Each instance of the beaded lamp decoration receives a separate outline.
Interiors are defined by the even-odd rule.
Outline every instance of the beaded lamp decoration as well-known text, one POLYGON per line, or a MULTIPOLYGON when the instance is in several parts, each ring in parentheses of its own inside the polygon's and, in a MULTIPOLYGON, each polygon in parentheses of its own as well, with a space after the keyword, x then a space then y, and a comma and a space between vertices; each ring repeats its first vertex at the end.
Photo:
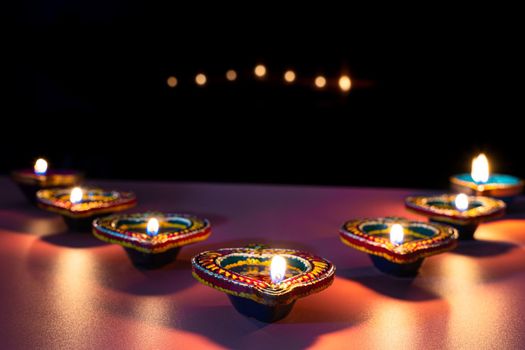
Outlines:
POLYGON ((16 183, 29 202, 36 204, 37 201, 36 194, 39 190, 44 189, 75 186, 81 183, 83 179, 82 173, 74 170, 58 169, 48 169, 48 164, 46 160, 42 159, 38 159, 35 164, 33 169, 24 169, 13 171, 11 175, 12 180, 16 183))
POLYGON ((133 263, 136 267, 149 269, 161 267, 175 260, 181 247, 207 239, 211 233, 211 226, 207 220, 188 215, 178 214, 150 213, 140 213, 136 214, 115 215, 98 219, 93 222, 93 234, 98 238, 104 241, 121 245, 125 250, 133 263))
POLYGON ((202 283, 223 292, 227 293, 235 309, 245 316, 252 317, 264 322, 272 322, 283 318, 288 315, 297 299, 325 289, 334 281, 335 266, 328 261, 309 253, 287 249, 272 249, 257 247, 255 248, 227 248, 204 252, 196 256, 192 260, 193 276, 202 283))
POLYGON ((428 217, 431 222, 443 223, 452 226, 458 230, 460 240, 473 239, 474 233, 481 222, 498 217, 503 216, 506 206, 503 201, 488 197, 478 196, 468 196, 464 194, 445 194, 438 196, 418 196, 406 198, 405 203, 406 207, 411 211, 428 217))
POLYGON ((40 208, 60 214, 70 229, 91 231, 91 222, 94 218, 129 209, 136 205, 136 198, 134 194, 130 192, 109 191, 97 188, 80 187, 59 189, 48 189, 37 191, 37 203, 40 208))
POLYGON ((388 217, 383 218, 356 220, 347 221, 340 230, 340 238, 343 243, 358 250, 368 253, 374 265, 382 272, 399 277, 412 277, 416 275, 425 257, 433 255, 450 250, 456 247, 458 234, 456 229, 444 225, 407 220, 403 218, 388 217))

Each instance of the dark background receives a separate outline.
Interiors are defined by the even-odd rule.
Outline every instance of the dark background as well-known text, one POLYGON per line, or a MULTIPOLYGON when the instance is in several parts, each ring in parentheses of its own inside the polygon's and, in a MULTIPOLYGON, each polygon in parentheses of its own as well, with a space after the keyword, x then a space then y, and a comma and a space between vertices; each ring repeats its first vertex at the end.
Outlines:
POLYGON ((1 173, 6 174, 13 168, 30 167, 37 157, 46 157, 53 167, 73 167, 85 170, 89 177, 136 179, 413 187, 446 187, 450 174, 469 171, 471 158, 482 150, 488 154, 494 170, 525 177, 522 140, 523 58, 516 19, 511 10, 440 8, 425 9, 403 8, 342 9, 336 6, 289 8, 266 5, 250 8, 197 5, 192 9, 179 5, 154 7, 145 3, 113 0, 68 2, 56 1, 24 1, 13 11, 4 52, 7 70, 3 84, 7 89, 3 117, 1 173), (337 77, 344 72, 350 75, 353 85, 349 95, 337 90, 337 77), (282 73, 288 68, 295 69, 299 80, 291 86, 282 83, 282 73), (321 92, 312 86, 316 74, 326 75, 330 85, 321 92), (254 78, 253 69, 258 62, 268 67, 268 75, 263 81, 254 78), (192 82, 197 72, 207 73, 208 85, 199 88, 192 82), (225 70, 233 68, 240 74, 233 84, 224 79, 225 70), (174 74, 180 82, 175 89, 168 88, 165 79, 174 74))

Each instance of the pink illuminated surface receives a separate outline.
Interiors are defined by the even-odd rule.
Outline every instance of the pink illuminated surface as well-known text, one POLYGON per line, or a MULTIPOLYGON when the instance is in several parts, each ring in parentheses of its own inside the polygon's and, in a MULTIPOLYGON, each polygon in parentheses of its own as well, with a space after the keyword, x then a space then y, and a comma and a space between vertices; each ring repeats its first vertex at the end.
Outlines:
POLYGON ((133 268, 121 247, 100 242, 90 235, 67 232, 59 217, 26 205, 22 197, 7 179, 0 179, 0 275, 0 325, 1 348, 111 348, 138 349, 175 348, 179 349, 216 348, 329 348, 442 349, 446 348, 485 349, 517 349, 525 347, 525 253, 525 209, 518 209, 505 219, 482 225, 477 233, 478 241, 461 245, 456 251, 427 259, 413 283, 383 276, 373 268, 366 254, 352 250, 340 243, 337 232, 340 225, 349 218, 395 215, 418 218, 404 210, 403 198, 421 191, 374 189, 195 184, 97 182, 103 187, 135 191, 140 205, 133 211, 158 210, 190 213, 211 219, 213 233, 208 241, 183 248, 176 263, 154 271, 141 271, 133 268), (288 247, 310 251, 330 260, 337 266, 337 278, 330 289, 298 301, 289 317, 277 323, 268 325, 242 316, 233 309, 224 294, 200 284, 191 277, 190 258, 201 250, 245 245, 252 242, 263 242, 275 247, 288 247))

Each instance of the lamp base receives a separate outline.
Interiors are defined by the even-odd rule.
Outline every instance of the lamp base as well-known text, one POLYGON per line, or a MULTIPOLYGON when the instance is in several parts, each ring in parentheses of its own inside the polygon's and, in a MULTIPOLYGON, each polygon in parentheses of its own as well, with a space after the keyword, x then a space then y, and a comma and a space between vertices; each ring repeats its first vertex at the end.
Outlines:
POLYGON ((237 311, 245 316, 254 318, 262 322, 270 323, 282 319, 288 315, 292 309, 295 301, 288 304, 282 305, 270 306, 262 304, 246 298, 229 295, 228 296, 232 304, 237 311))
POLYGON ((159 268, 173 262, 176 258, 180 250, 180 246, 179 248, 174 248, 161 253, 146 253, 130 248, 124 248, 134 266, 140 269, 154 269, 159 268))
POLYGON ((369 254, 370 257, 375 267, 382 272, 396 277, 415 277, 424 259, 422 258, 412 263, 405 264, 395 263, 388 260, 382 257, 375 255, 369 254))

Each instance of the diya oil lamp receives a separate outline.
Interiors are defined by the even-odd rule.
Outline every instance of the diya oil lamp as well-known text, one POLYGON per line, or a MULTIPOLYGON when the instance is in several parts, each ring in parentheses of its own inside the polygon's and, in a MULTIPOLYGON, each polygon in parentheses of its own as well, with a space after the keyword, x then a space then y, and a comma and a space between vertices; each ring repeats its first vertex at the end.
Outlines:
POLYGON ((466 240, 473 239, 474 233, 481 222, 504 215, 506 204, 502 201, 488 197, 478 196, 469 196, 462 193, 460 194, 447 194, 436 196, 418 196, 406 198, 405 203, 406 207, 411 211, 428 217, 430 222, 436 222, 446 224, 452 226, 458 230, 460 240, 466 240))
POLYGON ((73 188, 49 189, 41 190, 37 192, 37 203, 40 208, 60 214, 70 229, 90 231, 93 219, 102 216, 125 210, 136 206, 136 198, 134 194, 130 192, 108 191, 97 188, 82 187, 75 187, 73 188))
POLYGON ((205 219, 201 219, 193 216, 178 214, 148 213, 115 215, 97 219, 93 221, 93 234, 102 241, 122 245, 134 265, 140 268, 151 269, 163 266, 175 260, 181 248, 186 245, 207 239, 211 233, 210 223, 205 219))
POLYGON ((36 194, 39 190, 44 189, 75 186, 81 183, 83 179, 83 175, 78 171, 62 169, 48 169, 48 162, 44 159, 40 158, 35 163, 33 169, 24 169, 13 171, 11 177, 17 184, 20 189, 27 199, 32 203, 36 203, 36 194))
POLYGON ((223 292, 227 293, 232 304, 237 311, 246 316, 251 317, 263 322, 273 322, 288 316, 296 300, 329 287, 334 278, 335 266, 327 260, 305 252, 287 249, 272 249, 260 247, 253 248, 227 248, 203 252, 193 258, 192 263, 193 276, 202 283, 223 292))
POLYGON ((523 186, 523 181, 516 177, 510 175, 500 174, 491 174, 490 172, 488 159, 483 153, 472 160, 472 169, 470 174, 466 173, 453 176, 450 179, 452 189, 458 192, 467 194, 494 197, 503 200, 508 204, 518 195, 522 192, 523 186))
POLYGON ((399 277, 415 277, 425 257, 433 255, 456 248, 458 235, 456 228, 445 225, 408 220, 403 218, 389 217, 383 218, 356 220, 347 221, 340 230, 340 238, 343 243, 358 250, 368 253, 374 265, 381 271, 387 274, 399 277))

